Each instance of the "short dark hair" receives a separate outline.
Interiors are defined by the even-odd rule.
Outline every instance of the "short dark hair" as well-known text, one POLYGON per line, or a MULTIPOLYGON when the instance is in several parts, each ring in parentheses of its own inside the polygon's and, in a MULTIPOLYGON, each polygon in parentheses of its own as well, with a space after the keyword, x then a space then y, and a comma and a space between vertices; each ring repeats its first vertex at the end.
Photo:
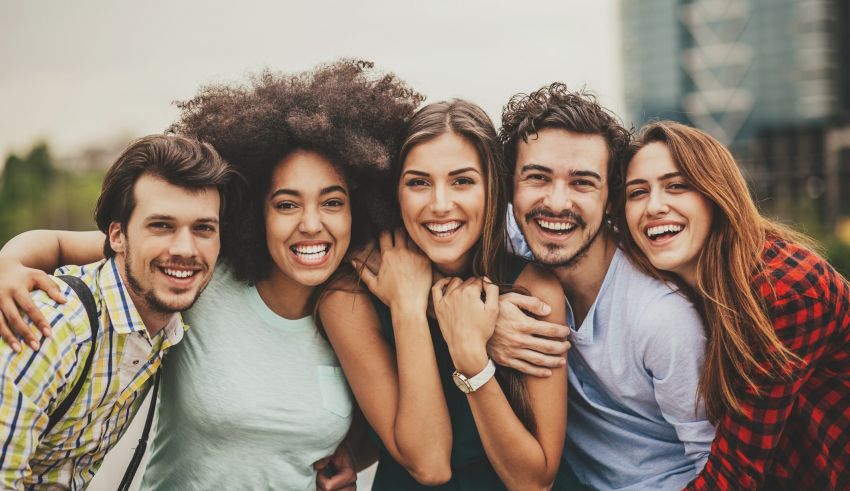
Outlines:
POLYGON ((610 198, 622 185, 622 178, 619 163, 629 146, 632 132, 625 128, 614 114, 600 105, 595 94, 586 90, 570 91, 564 83, 555 82, 530 94, 518 94, 513 96, 502 111, 502 127, 499 132, 511 178, 515 170, 518 144, 520 140, 527 142, 530 135, 535 135, 540 130, 546 128, 556 128, 578 133, 603 136, 608 148, 607 176, 610 198))
MULTIPOLYGON (((150 135, 131 142, 107 171, 96 206, 95 217, 98 228, 108 236, 110 223, 118 221, 124 231, 136 204, 134 190, 135 183, 143 175, 156 176, 175 186, 191 190, 201 190, 207 188, 216 188, 220 196, 220 219, 223 231, 230 203, 238 200, 241 178, 236 170, 227 164, 211 145, 181 136, 150 135)), ((115 255, 107 237, 104 246, 104 256, 109 258, 115 255)))
POLYGON ((300 73, 275 73, 265 71, 253 77, 248 85, 234 84, 214 85, 202 88, 194 98, 178 103, 180 118, 169 130, 174 133, 185 135, 210 143, 249 180, 249 189, 240 218, 234 225, 234 232, 223 238, 221 257, 227 262, 236 278, 253 284, 267 277, 275 267, 266 242, 264 211, 273 172, 284 158, 298 150, 314 151, 328 159, 347 182, 351 199, 352 231, 350 250, 356 250, 373 237, 373 231, 387 224, 399 225, 398 212, 392 208, 390 166, 398 151, 406 124, 423 97, 394 75, 377 73, 372 62, 343 59, 300 73))

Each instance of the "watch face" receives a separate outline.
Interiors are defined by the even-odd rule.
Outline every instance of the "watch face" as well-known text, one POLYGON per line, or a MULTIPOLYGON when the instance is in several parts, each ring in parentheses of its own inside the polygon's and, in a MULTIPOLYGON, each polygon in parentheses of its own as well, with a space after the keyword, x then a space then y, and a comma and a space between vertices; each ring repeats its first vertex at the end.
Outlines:
POLYGON ((455 384, 458 388, 460 390, 464 393, 468 393, 472 392, 472 388, 464 377, 458 372, 456 371, 452 374, 452 378, 455 384))

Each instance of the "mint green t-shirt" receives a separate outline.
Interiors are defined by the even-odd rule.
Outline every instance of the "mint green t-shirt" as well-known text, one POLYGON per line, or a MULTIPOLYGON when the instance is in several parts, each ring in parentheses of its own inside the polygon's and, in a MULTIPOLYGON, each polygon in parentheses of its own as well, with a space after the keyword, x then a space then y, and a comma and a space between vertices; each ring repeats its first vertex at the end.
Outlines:
POLYGON ((333 452, 347 433, 351 420, 352 398, 337 359, 328 343, 317 331, 311 317, 291 320, 276 315, 264 303, 255 288, 236 281, 226 268, 219 267, 212 281, 198 301, 184 316, 191 327, 182 343, 170 353, 164 364, 158 407, 158 423, 152 442, 151 457, 144 474, 142 489, 265 489, 314 490, 316 476, 311 464, 333 452))

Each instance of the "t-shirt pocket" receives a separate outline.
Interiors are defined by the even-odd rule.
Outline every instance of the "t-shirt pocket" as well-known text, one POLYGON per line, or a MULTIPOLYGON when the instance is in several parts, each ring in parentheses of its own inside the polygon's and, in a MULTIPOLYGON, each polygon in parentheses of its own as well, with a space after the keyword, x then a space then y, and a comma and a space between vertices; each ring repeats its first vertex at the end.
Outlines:
POLYGON ((351 414, 353 405, 352 398, 349 392, 348 386, 341 367, 335 366, 318 366, 317 369, 319 382, 319 386, 322 398, 322 404, 325 409, 341 417, 346 418, 351 414))

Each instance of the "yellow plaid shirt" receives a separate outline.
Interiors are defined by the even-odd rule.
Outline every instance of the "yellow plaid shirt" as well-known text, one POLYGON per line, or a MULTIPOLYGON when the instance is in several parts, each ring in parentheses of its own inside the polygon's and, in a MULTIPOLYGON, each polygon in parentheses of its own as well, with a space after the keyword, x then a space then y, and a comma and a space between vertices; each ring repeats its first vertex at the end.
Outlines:
POLYGON ((42 340, 42 347, 36 352, 25 348, 18 355, 0 341, 0 366, 2 370, 0 416, 0 475, 3 489, 83 489, 93 477, 105 455, 120 438, 140 406, 167 349, 179 342, 186 327, 178 314, 154 337, 150 337, 123 284, 114 258, 85 266, 60 268, 56 273, 80 277, 92 289, 98 309, 100 322, 92 366, 78 396, 65 415, 47 435, 43 434, 51 413, 71 391, 84 368, 86 359, 92 347, 90 326, 85 308, 74 292, 61 279, 54 279, 68 299, 66 304, 58 304, 42 292, 33 292, 33 299, 52 326, 53 335, 42 340))

